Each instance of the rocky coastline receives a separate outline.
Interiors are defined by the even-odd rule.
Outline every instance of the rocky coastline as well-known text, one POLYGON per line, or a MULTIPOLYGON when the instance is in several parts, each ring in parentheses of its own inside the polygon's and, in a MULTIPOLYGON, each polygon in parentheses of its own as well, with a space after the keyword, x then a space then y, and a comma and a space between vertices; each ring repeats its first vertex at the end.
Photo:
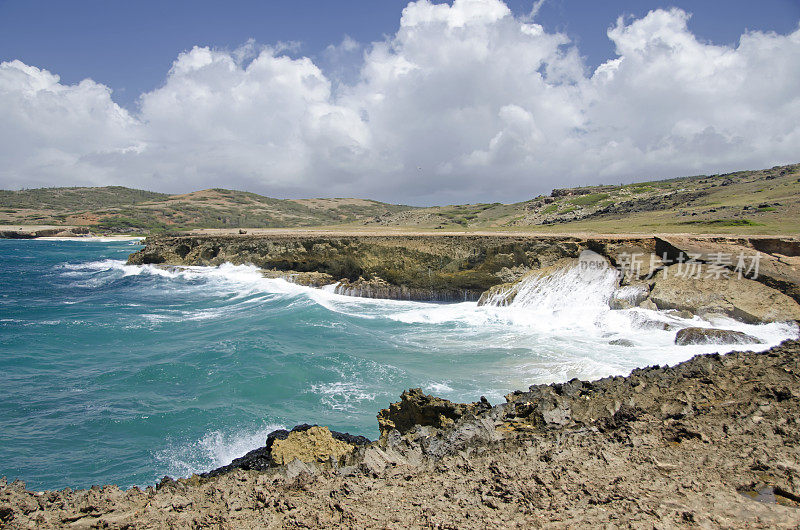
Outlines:
MULTIPOLYGON (((380 437, 375 441, 308 423, 269 434, 264 445, 220 468, 186 478, 164 478, 158 485, 124 491, 113 485, 82 490, 29 492, 21 481, 0 481, 0 524, 3 528, 326 527, 369 528, 404 527, 444 528, 618 526, 796 528, 800 510, 800 340, 789 340, 766 351, 700 355, 680 364, 636 369, 628 376, 534 386, 507 394, 505 403, 492 406, 484 397, 472 403, 455 403, 411 389, 377 415, 380 437)), ((539 279, 561 274, 587 257, 620 272, 610 304, 614 309, 651 308, 707 317, 726 316, 749 322, 800 321, 800 242, 796 238, 504 236, 190 236, 148 237, 145 248, 130 256, 129 263, 165 266, 254 264, 267 275, 315 287, 337 283, 341 294, 417 300, 511 303, 531 277, 539 279), (734 260, 720 264, 721 254, 751 256, 743 272, 734 260), (675 268, 692 262, 696 276, 682 277, 675 268), (643 256, 637 267, 632 266, 631 255, 643 256)), ((676 333, 676 343, 749 344, 753 338, 736 331, 685 327, 676 333)))
POLYGON ((353 296, 439 302, 477 301, 481 304, 508 305, 529 278, 541 278, 578 265, 583 256, 594 254, 603 267, 618 269, 617 289, 609 302, 613 310, 637 307, 685 312, 703 317, 724 316, 750 323, 800 320, 800 239, 789 237, 656 236, 432 235, 283 235, 195 235, 148 237, 144 248, 130 256, 128 264, 191 265, 251 264, 261 268, 264 275, 314 287, 333 285, 335 293, 353 296))
POLYGON ((233 528, 341 527, 354 528, 417 527, 444 528, 618 526, 796 528, 800 510, 800 341, 788 341, 767 351, 701 355, 674 366, 657 366, 634 370, 629 376, 535 386, 508 394, 505 404, 492 406, 483 400, 469 404, 453 403, 412 389, 378 415, 381 438, 372 442, 308 425, 272 434, 259 453, 202 476, 163 480, 157 486, 123 491, 115 486, 44 492, 28 492, 20 481, 0 484, 0 523, 6 528, 121 528, 210 527, 233 528), (263 467, 251 465, 260 454, 263 467))

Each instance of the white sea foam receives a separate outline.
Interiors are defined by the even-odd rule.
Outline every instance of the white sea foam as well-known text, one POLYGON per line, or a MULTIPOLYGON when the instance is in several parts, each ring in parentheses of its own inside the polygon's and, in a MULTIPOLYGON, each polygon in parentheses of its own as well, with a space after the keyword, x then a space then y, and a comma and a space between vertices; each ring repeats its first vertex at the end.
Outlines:
POLYGON ((305 392, 317 395, 321 402, 333 410, 344 411, 352 411, 356 410, 356 406, 359 402, 375 400, 377 393, 365 390, 361 384, 348 381, 314 384, 309 387, 305 392))
POLYGON ((192 442, 180 441, 171 441, 167 447, 155 453, 154 458, 165 470, 168 475, 175 477, 186 477, 192 474, 205 472, 231 463, 234 459, 242 456, 254 449, 264 446, 267 435, 273 431, 285 427, 274 424, 268 424, 258 427, 248 428, 226 432, 216 430, 208 433, 198 440, 192 442))
POLYGON ((432 382, 424 386, 426 390, 438 396, 443 394, 452 393, 454 389, 445 382, 432 382))
MULTIPOLYGON (((726 319, 707 321, 696 317, 685 319, 665 312, 640 309, 610 310, 608 301, 616 287, 616 273, 613 269, 577 267, 560 271, 544 278, 532 278, 523 284, 513 302, 505 306, 492 305, 480 306, 473 302, 442 304, 395 300, 357 298, 336 294, 334 285, 318 289, 293 284, 282 279, 265 278, 256 266, 224 264, 217 267, 168 267, 153 265, 130 265, 118 260, 101 261, 65 266, 65 274, 78 271, 104 271, 125 276, 149 275, 178 281, 181 288, 226 295, 240 305, 189 312, 164 311, 146 316, 151 322, 216 319, 235 309, 244 311, 267 295, 280 297, 287 308, 293 304, 316 305, 349 318, 390 321, 412 326, 394 335, 393 341, 422 348, 466 349, 487 348, 536 352, 556 358, 552 364, 520 358, 517 365, 505 367, 509 374, 521 374, 536 381, 556 381, 568 376, 586 378, 625 373, 635 366, 681 362, 698 353, 747 349, 764 350, 798 334, 796 325, 777 323, 753 325, 726 319), (676 330, 689 326, 710 327, 715 326, 740 331, 759 338, 764 344, 675 346, 674 341, 676 330), (608 344, 617 339, 629 340, 635 347, 608 344)), ((330 407, 345 409, 356 390, 332 386, 316 389, 328 397, 330 407)))

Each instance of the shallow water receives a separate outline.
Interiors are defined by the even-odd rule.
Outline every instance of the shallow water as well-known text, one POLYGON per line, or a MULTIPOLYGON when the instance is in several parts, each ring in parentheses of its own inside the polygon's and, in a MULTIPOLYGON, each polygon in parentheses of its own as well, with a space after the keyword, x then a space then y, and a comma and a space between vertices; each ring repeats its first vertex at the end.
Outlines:
MULTIPOLYGON (((225 265, 218 268, 193 267, 178 269, 125 265, 126 256, 139 247, 130 242, 36 241, 2 240, 0 252, 0 475, 24 479, 32 490, 114 483, 124 487, 150 484, 166 474, 179 477, 220 466, 262 444, 269 431, 303 422, 326 424, 337 430, 376 437, 376 412, 398 398, 403 389, 415 386, 449 399, 473 401, 484 395, 492 402, 502 402, 504 394, 531 384, 628 373, 632 368, 655 364, 674 364, 701 352, 726 351, 731 347, 681 347, 673 345, 675 331, 653 330, 651 320, 667 321, 677 326, 711 325, 698 319, 684 320, 645 310, 609 311, 606 301, 613 284, 601 275, 590 278, 567 274, 546 285, 530 285, 510 307, 479 307, 474 303, 440 304, 352 298, 262 277, 254 267, 225 265), (634 341, 635 348, 607 344, 618 337, 634 341)), ((753 326, 728 321, 715 323, 765 339, 762 350, 796 334, 796 328, 777 324, 753 326)))

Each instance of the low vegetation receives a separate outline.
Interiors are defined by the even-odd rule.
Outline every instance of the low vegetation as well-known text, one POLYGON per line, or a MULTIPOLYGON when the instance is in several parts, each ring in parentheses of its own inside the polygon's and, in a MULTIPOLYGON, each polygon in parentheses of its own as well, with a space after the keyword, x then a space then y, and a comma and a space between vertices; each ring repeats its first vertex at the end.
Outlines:
POLYGON ((361 199, 335 198, 303 199, 277 199, 252 193, 217 188, 180 195, 171 195, 119 187, 85 188, 49 188, 15 191, 0 191, 0 224, 17 224, 85 226, 96 232, 160 232, 203 228, 214 229, 241 229, 311 227, 336 227, 341 230, 396 228, 419 230, 508 230, 550 232, 667 232, 748 233, 779 234, 800 232, 800 164, 760 170, 647 181, 616 186, 606 185, 560 189, 514 204, 485 203, 418 208, 361 199))

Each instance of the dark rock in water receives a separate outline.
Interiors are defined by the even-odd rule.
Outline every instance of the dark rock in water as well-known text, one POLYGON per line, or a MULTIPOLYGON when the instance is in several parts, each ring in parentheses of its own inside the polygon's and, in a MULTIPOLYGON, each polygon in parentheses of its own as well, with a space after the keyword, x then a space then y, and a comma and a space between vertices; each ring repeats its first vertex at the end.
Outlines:
POLYGON ((629 347, 632 347, 636 345, 630 340, 626 339, 614 339, 616 340, 609 341, 609 343, 607 344, 613 345, 629 347))
POLYGON ((418 426, 430 426, 441 428, 451 425, 466 414, 477 414, 490 410, 491 406, 486 397, 481 397, 481 401, 469 404, 455 403, 448 400, 424 394, 420 388, 414 388, 403 392, 401 396, 401 401, 391 404, 389 408, 381 410, 377 416, 381 435, 385 434, 394 429, 402 433, 418 426))
MULTIPOLYGON (((286 440, 291 432, 304 432, 318 425, 300 424, 290 430, 280 429, 269 433, 266 440, 265 446, 253 450, 241 457, 234 460, 229 464, 200 475, 202 477, 212 477, 227 473, 236 469, 262 471, 275 466, 276 464, 272 456, 272 448, 275 440, 286 440)), ((372 443, 368 438, 335 431, 329 431, 334 439, 356 446, 365 445, 372 443)))
POLYGON ((241 457, 235 459, 229 464, 200 475, 202 477, 213 477, 227 473, 236 469, 251 470, 256 470, 260 471, 268 469, 273 463, 270 449, 266 447, 262 447, 251 451, 241 457))
POLYGON ((675 344, 680 345, 705 344, 761 344, 764 342, 757 338, 737 331, 713 328, 688 327, 681 330, 677 333, 675 340, 675 344))

